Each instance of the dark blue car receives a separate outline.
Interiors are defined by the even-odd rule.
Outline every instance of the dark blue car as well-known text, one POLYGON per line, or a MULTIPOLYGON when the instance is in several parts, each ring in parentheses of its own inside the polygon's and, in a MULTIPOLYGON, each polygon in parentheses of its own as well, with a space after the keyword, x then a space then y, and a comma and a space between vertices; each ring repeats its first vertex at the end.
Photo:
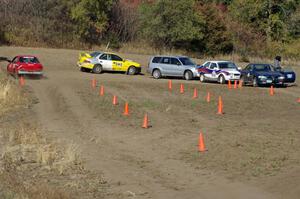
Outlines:
POLYGON ((296 79, 296 73, 291 70, 276 69, 270 64, 248 64, 241 72, 241 78, 243 81, 244 85, 250 84, 254 86, 254 87, 259 86, 270 86, 268 85, 282 86, 288 83, 294 83, 296 79))

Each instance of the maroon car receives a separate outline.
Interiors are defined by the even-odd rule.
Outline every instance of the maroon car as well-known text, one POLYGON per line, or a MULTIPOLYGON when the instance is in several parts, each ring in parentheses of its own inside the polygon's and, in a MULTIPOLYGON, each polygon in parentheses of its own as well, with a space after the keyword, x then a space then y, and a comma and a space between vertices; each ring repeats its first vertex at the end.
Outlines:
POLYGON ((43 67, 41 63, 39 61, 36 56, 26 55, 19 55, 15 57, 14 58, 8 65, 7 68, 8 73, 19 76, 22 75, 33 75, 42 76, 43 74, 43 67))

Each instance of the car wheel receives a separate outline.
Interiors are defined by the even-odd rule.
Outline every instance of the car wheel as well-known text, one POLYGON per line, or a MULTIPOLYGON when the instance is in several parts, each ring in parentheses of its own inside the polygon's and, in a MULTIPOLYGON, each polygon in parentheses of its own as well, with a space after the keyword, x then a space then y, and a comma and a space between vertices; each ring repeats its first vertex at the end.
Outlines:
POLYGON ((222 75, 221 74, 218 78, 218 82, 221 84, 225 84, 225 77, 222 75))
POLYGON ((82 67, 80 67, 80 71, 83 72, 87 72, 87 69, 82 67))
POLYGON ((257 78, 255 77, 253 77, 253 87, 257 87, 258 85, 257 78))
POLYGON ((186 71, 184 74, 185 81, 186 80, 192 80, 193 79, 193 75, 191 71, 186 71))
POLYGON ((103 70, 101 65, 95 65, 93 68, 93 73, 99 74, 102 73, 103 70))
POLYGON ((201 82, 205 82, 206 80, 204 74, 200 74, 200 79, 199 77, 200 81, 201 82))
POLYGON ((155 69, 157 70, 154 70, 152 76, 156 79, 162 78, 161 77, 161 73, 159 69, 155 69))
POLYGON ((135 75, 137 70, 136 67, 132 66, 130 66, 127 72, 128 75, 135 75))

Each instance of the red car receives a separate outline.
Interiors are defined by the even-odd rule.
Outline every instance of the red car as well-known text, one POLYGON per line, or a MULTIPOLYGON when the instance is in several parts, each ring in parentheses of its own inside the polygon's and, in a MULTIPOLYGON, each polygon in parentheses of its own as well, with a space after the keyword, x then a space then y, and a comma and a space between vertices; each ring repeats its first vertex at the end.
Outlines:
POLYGON ((42 76, 43 74, 43 67, 41 63, 39 61, 36 56, 26 55, 18 55, 8 64, 7 69, 8 73, 19 76, 22 75, 33 75, 42 76))

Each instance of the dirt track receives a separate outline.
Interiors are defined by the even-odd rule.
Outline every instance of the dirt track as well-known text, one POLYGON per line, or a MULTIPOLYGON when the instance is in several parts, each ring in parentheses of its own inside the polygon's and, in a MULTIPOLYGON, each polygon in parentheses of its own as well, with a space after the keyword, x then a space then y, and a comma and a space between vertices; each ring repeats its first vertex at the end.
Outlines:
MULTIPOLYGON (((174 92, 167 92, 167 79, 155 80, 148 76, 127 76, 123 74, 108 73, 99 75, 79 72, 75 65, 78 51, 71 51, 30 49, 31 53, 37 54, 46 67, 46 78, 41 80, 26 80, 26 84, 31 87, 39 101, 34 107, 40 127, 51 136, 73 142, 79 147, 86 166, 90 170, 102 172, 111 185, 111 198, 190 198, 220 198, 224 199, 243 198, 296 198, 300 195, 299 154, 299 105, 295 102, 299 88, 276 89, 276 96, 270 97, 267 89, 246 88, 228 91, 225 86, 214 84, 200 85, 199 81, 186 81, 174 79, 174 92), (201 154, 197 153, 197 139, 200 130, 204 131, 208 152, 201 154), (216 116, 217 96, 223 95, 225 107, 225 116, 216 116), (152 128, 146 130, 141 128, 143 116, 145 112, 149 113, 152 128), (127 118, 122 115, 125 100, 129 102, 131 115, 127 118), (199 88, 200 99, 191 100, 193 87, 199 88), (116 108, 111 104, 112 94, 118 95, 120 103, 116 108), (106 97, 98 96, 99 84, 105 85, 106 97), (204 99, 207 90, 212 92, 213 99, 208 105, 204 99), (91 89, 90 80, 95 77, 99 82, 96 90, 91 89), (178 91, 180 82, 185 84, 186 94, 180 95, 178 91), (288 176, 294 178, 288 183, 282 181, 288 176)), ((26 53, 27 49, 0 48, 0 52, 5 55, 12 53, 26 53)), ((136 60, 146 64, 146 56, 128 55, 130 59, 136 60)))

